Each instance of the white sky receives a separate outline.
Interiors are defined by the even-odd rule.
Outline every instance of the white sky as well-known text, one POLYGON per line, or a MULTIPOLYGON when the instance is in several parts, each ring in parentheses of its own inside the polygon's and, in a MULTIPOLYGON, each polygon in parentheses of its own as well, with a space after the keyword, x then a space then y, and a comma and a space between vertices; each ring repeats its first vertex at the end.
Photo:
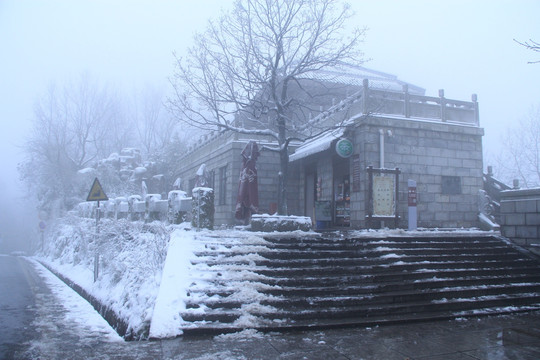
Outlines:
MULTIPOLYGON (((0 0, 0 170, 0 187, 8 194, 14 193, 17 175, 15 169, 21 157, 17 146, 22 144, 32 116, 32 106, 52 81, 62 86, 67 80, 75 80, 86 71, 100 81, 118 89, 127 96, 146 85, 167 86, 167 78, 173 71, 173 51, 182 54, 192 37, 194 31, 203 29, 208 19, 217 15, 221 6, 230 6, 231 0, 200 0, 196 1, 150 0, 0 0)), ((480 106, 480 121, 486 132, 484 143, 487 156, 498 151, 498 143, 506 128, 529 112, 531 106, 540 104, 540 64, 530 65, 527 61, 540 60, 540 54, 529 51, 516 44, 512 39, 540 41, 540 0, 454 0, 450 1, 416 0, 351 0, 357 25, 369 27, 364 47, 367 67, 396 75, 401 79, 427 89, 427 95, 437 96, 438 89, 444 88, 447 98, 469 100, 472 93, 477 93, 480 106)))

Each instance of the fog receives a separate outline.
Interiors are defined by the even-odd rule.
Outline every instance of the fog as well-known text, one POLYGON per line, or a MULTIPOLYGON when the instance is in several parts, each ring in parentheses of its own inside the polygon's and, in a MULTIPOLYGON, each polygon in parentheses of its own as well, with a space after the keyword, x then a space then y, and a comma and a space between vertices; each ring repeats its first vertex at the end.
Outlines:
MULTIPOLYGON (((231 0, 165 1, 138 0, 134 1, 0 0, 0 164, 2 170, 0 184, 3 194, 0 209, 0 236, 14 238, 17 231, 23 228, 36 236, 38 216, 28 211, 14 210, 14 204, 23 203, 16 167, 22 158, 21 149, 33 115, 33 106, 52 82, 60 85, 77 79, 83 73, 89 73, 100 82, 108 85, 128 96, 135 90, 148 85, 169 90, 167 79, 173 72, 173 50, 181 56, 190 43, 193 33, 203 29, 208 19, 216 17, 220 8, 230 6, 231 0)), ((507 128, 529 112, 530 108, 540 102, 540 64, 527 64, 540 59, 540 54, 529 51, 512 40, 540 40, 538 20, 540 2, 533 0, 510 1, 490 0, 437 2, 413 0, 405 1, 378 0, 374 1, 350 1, 355 13, 354 24, 368 28, 364 46, 366 67, 397 75, 400 79, 425 88, 428 95, 437 96, 438 89, 445 89, 445 97, 468 101, 473 93, 478 94, 481 126, 486 129, 484 139, 486 166, 498 151, 501 138, 507 128)))

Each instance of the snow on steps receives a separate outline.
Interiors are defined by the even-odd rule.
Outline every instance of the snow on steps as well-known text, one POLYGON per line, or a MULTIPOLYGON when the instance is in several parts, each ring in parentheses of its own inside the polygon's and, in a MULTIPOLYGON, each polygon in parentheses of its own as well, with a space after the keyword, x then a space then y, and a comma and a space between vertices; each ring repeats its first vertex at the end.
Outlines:
POLYGON ((540 308, 540 263, 496 236, 392 238, 382 239, 329 238, 313 235, 313 237, 288 238, 268 237, 263 240, 255 236, 250 240, 219 237, 206 240, 191 262, 201 276, 189 285, 185 309, 181 314, 184 333, 224 332, 250 328, 272 330, 343 326, 432 319, 444 319, 465 316, 523 311, 540 308))

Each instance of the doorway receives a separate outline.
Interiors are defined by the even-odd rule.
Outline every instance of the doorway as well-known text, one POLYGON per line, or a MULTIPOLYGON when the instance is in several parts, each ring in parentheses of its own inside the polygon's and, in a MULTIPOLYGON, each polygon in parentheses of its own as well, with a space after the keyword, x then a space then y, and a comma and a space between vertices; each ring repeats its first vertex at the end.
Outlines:
POLYGON ((315 224, 315 203, 317 199, 316 190, 317 189, 316 184, 317 178, 317 174, 315 169, 306 169, 305 182, 305 216, 309 216, 312 220, 312 224, 315 224))
POLYGON ((334 185, 334 218, 333 222, 336 227, 350 227, 350 172, 349 159, 335 158, 334 161, 333 175, 334 185))

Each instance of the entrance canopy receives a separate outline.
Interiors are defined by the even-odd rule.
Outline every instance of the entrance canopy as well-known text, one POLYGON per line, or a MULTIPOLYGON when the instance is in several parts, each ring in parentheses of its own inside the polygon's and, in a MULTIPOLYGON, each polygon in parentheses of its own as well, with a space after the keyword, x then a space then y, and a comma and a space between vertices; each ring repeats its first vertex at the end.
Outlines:
POLYGON ((297 148, 294 154, 290 155, 289 159, 291 162, 296 161, 314 154, 316 154, 329 149, 331 146, 333 141, 342 137, 346 129, 347 128, 343 127, 338 128, 327 131, 316 137, 308 140, 303 144, 297 148))

